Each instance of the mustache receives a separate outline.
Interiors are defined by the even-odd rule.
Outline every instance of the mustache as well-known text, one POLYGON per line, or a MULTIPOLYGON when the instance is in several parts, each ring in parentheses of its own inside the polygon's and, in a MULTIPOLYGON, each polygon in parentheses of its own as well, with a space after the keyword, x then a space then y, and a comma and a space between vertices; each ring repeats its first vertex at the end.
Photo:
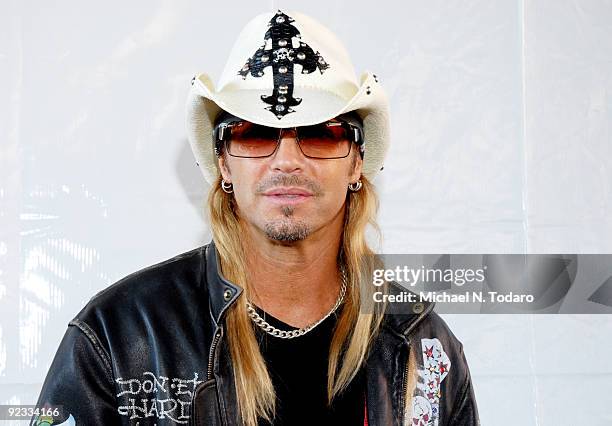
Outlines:
POLYGON ((271 176, 258 183, 255 188, 255 194, 261 194, 268 190, 276 187, 287 186, 300 187, 309 191, 315 196, 320 196, 323 192, 322 187, 315 182, 303 176, 291 174, 280 174, 271 176))

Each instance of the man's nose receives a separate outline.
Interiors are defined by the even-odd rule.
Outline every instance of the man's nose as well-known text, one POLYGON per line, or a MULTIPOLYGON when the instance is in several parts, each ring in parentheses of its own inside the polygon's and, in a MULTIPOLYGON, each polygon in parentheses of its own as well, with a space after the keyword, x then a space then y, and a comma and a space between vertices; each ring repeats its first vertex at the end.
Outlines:
POLYGON ((297 134, 295 129, 282 129, 281 132, 279 144, 276 151, 272 157, 272 162, 271 167, 281 170, 284 172, 292 172, 298 169, 302 170, 305 158, 297 142, 297 134))

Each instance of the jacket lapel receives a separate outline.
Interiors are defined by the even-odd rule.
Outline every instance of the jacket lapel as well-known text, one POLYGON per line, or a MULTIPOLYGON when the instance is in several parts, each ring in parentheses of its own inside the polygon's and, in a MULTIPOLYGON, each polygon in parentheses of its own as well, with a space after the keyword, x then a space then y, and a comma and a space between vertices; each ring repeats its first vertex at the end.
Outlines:
MULTIPOLYGON (((408 359, 410 347, 410 333, 433 309, 435 303, 416 303, 403 305, 401 312, 398 311, 386 314, 380 331, 373 343, 365 366, 367 387, 366 394, 368 425, 387 425, 400 426, 404 424, 404 420, 406 408, 406 399, 405 390, 408 359)), ((398 285, 392 284, 389 289, 390 295, 406 290, 398 285)))

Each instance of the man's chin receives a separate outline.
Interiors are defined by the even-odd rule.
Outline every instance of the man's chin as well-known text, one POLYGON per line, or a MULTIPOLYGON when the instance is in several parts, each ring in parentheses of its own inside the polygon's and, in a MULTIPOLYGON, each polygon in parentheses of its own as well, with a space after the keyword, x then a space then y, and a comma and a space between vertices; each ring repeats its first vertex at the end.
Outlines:
POLYGON ((265 234, 269 239, 280 242, 294 242, 306 239, 311 234, 311 228, 308 223, 303 221, 283 218, 283 219, 270 221, 265 224, 263 229, 265 234))

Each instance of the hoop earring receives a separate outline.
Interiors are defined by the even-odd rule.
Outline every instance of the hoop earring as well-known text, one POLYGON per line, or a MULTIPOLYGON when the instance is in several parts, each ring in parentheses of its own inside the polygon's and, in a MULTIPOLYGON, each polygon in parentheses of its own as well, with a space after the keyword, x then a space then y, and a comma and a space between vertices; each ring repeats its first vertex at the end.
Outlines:
POLYGON ((349 184, 348 187, 351 191, 355 192, 359 191, 362 187, 362 183, 361 180, 358 180, 357 182, 349 184))
POLYGON ((221 186, 222 186, 222 190, 227 193, 232 193, 233 191, 233 187, 232 183, 229 183, 222 179, 221 186))

